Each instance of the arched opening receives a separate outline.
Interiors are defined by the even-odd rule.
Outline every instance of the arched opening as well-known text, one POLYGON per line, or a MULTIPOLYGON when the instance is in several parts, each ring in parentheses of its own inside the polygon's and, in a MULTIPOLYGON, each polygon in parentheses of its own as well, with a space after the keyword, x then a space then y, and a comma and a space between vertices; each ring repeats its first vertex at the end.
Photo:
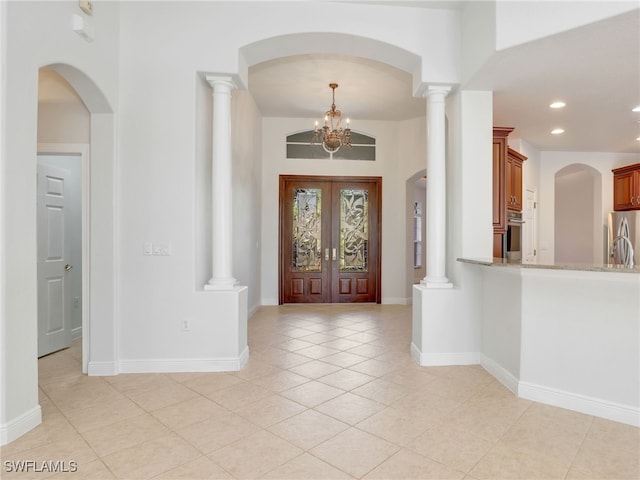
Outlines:
MULTIPOLYGON (((114 113, 104 94, 88 76, 73 66, 65 64, 52 64, 40 68, 38 127, 38 151, 51 157, 69 156, 69 161, 73 163, 73 157, 79 157, 76 174, 79 182, 77 223, 80 223, 79 244, 74 245, 74 256, 64 263, 72 267, 67 273, 73 272, 74 263, 81 265, 79 277, 72 283, 80 284, 73 289, 67 309, 71 311, 81 310, 80 325, 73 324, 77 335, 82 335, 82 372, 90 374, 117 374, 115 351, 115 264, 115 130, 114 113), (67 95, 67 103, 59 101, 62 95, 67 95), (53 97, 46 101, 45 96, 53 97)), ((49 163, 64 161, 59 158, 49 158, 49 163)))
POLYGON ((554 242, 555 262, 562 263, 602 263, 603 242, 602 205, 601 193, 602 189, 602 180, 600 172, 592 167, 581 164, 572 164, 556 172, 554 180, 555 201, 554 224, 554 242))
MULTIPOLYGON (((63 358, 79 372, 82 370, 82 339, 83 313, 85 302, 83 292, 88 292, 88 275, 83 275, 83 268, 88 256, 87 223, 84 219, 88 212, 88 186, 83 173, 88 172, 90 133, 90 113, 74 89, 54 69, 40 68, 38 87, 38 155, 37 160, 38 188, 36 196, 37 219, 38 335, 38 358, 62 349, 66 350, 63 358)), ((40 378, 59 363, 58 357, 54 363, 47 359, 38 362, 40 378)))
MULTIPOLYGON (((249 302, 256 303, 253 292, 260 288, 260 304, 277 304, 278 240, 278 174, 296 174, 337 176, 382 176, 389 191, 403 191, 407 176, 425 164, 411 159, 423 158, 426 130, 424 125, 426 102, 417 92, 419 88, 420 57, 403 49, 376 40, 337 33, 308 34, 301 33, 268 38, 242 47, 239 51, 240 72, 232 78, 238 87, 232 94, 232 126, 238 125, 240 130, 232 128, 232 134, 243 138, 242 146, 234 144, 234 175, 240 176, 243 163, 237 156, 252 148, 263 160, 252 169, 252 175, 261 175, 258 187, 245 192, 240 199, 234 192, 233 209, 242 204, 248 206, 248 211, 234 217, 234 274, 241 284, 249 286, 249 302), (297 162, 286 158, 286 134, 312 128, 315 120, 320 120, 332 101, 328 83, 334 81, 340 84, 335 102, 344 115, 351 118, 351 127, 376 137, 376 160, 372 161, 297 162), (261 278, 254 289, 255 270, 242 270, 258 249, 261 278), (260 225, 259 238, 249 245, 247 232, 253 233, 256 216, 260 225), (401 101, 390 102, 392 108, 380 108, 381 99, 390 95, 401 101), (261 99, 271 100, 279 98, 277 105, 262 104, 261 99), (255 195, 259 195, 257 213, 253 206, 255 195), (377 105, 377 116, 367 115, 377 105), (255 147, 252 142, 261 137, 263 141, 255 147), (273 91, 286 92, 286 96, 274 95, 273 91), (248 224, 241 229, 236 226, 243 222, 248 224), (366 73, 353 76, 355 70, 366 73)), ((199 227, 196 233, 195 282, 196 288, 209 278, 210 250, 210 182, 204 181, 210 176, 211 90, 201 71, 197 84, 197 116, 204 121, 196 136, 198 146, 196 170, 196 216, 199 227)), ((383 196, 383 208, 390 213, 382 217, 382 229, 400 234, 387 234, 388 240, 382 242, 383 255, 382 282, 392 287, 383 288, 383 303, 405 303, 407 298, 405 286, 405 215, 396 215, 405 209, 405 195, 383 196), (385 298, 385 292, 394 294, 385 298)))
POLYGON ((406 203, 407 225, 406 233, 407 259, 407 298, 411 298, 413 285, 419 283, 426 275, 426 196, 427 184, 426 169, 418 172, 407 179, 406 184, 406 203))

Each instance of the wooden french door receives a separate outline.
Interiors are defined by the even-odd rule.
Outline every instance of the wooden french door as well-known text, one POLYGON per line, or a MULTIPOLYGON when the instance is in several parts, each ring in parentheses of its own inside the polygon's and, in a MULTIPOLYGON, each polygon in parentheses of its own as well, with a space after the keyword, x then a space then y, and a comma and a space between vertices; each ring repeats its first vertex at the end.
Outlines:
POLYGON ((381 303, 380 249, 381 177, 344 177, 280 176, 279 303, 339 303, 362 302, 381 303))

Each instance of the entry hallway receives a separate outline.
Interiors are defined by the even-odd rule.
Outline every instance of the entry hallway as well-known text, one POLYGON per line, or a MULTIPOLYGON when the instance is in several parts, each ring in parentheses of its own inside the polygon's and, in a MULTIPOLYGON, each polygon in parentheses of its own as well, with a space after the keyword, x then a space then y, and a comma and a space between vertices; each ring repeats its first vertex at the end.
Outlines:
POLYGON ((39 359, 40 394, 44 423, 2 449, 2 478, 175 479, 237 478, 294 479, 635 479, 639 478, 640 430, 633 427, 517 398, 479 366, 419 368, 410 357, 411 307, 391 305, 262 307, 249 321, 250 362, 238 373, 124 374, 112 377, 88 377, 81 374, 80 341, 67 350, 39 359), (77 473, 6 473, 18 460, 34 460, 39 468, 47 461, 77 462, 77 473))

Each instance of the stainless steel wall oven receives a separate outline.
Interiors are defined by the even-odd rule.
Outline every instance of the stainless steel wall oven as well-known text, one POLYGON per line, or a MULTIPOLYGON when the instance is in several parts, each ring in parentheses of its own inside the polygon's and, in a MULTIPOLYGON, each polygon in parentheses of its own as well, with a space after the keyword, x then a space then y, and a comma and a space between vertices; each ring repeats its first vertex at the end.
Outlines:
POLYGON ((521 261, 522 257, 522 226, 524 222, 522 219, 522 212, 508 211, 507 214, 507 231, 504 235, 503 240, 504 243, 503 247, 504 257, 509 261, 521 261))

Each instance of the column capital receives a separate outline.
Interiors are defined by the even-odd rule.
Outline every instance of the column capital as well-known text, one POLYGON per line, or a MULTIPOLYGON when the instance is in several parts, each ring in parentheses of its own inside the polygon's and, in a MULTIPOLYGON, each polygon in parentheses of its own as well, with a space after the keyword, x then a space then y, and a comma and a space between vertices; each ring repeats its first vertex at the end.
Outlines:
POLYGON ((216 86, 227 86, 230 90, 234 90, 238 88, 236 83, 233 77, 228 75, 217 75, 205 75, 205 80, 209 83, 211 87, 215 89, 216 86))
POLYGON ((441 95, 444 97, 446 97, 452 88, 450 85, 428 85, 423 95, 425 98, 437 95, 441 95))

